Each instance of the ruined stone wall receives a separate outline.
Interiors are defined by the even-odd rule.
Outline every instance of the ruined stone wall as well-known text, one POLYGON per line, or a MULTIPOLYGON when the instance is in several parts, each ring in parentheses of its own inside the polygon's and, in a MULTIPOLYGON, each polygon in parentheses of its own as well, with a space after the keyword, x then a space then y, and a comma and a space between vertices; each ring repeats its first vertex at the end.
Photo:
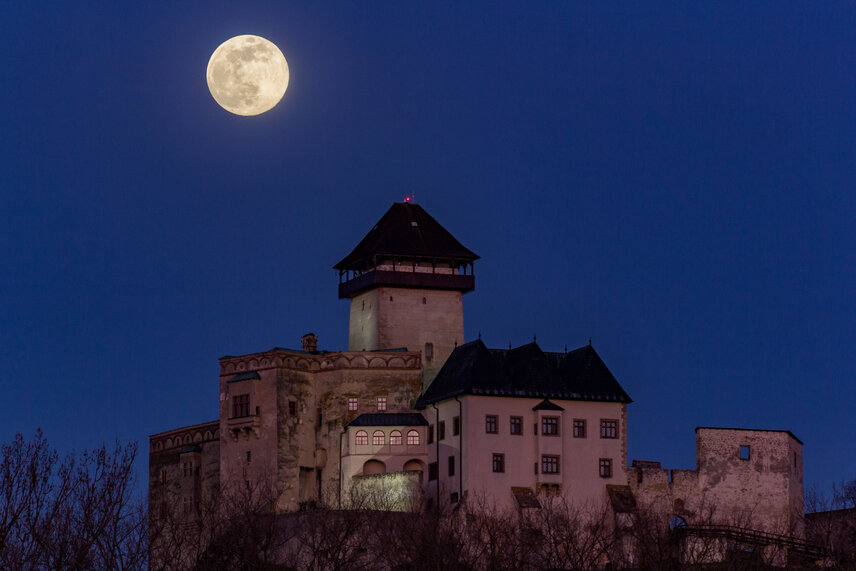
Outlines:
POLYGON ((804 537, 804 527, 802 522, 803 492, 801 443, 789 432, 739 429, 698 428, 697 433, 697 470, 667 470, 657 462, 634 461, 628 472, 628 483, 640 508, 660 512, 666 519, 678 515, 691 525, 718 524, 744 527, 779 534, 804 537))

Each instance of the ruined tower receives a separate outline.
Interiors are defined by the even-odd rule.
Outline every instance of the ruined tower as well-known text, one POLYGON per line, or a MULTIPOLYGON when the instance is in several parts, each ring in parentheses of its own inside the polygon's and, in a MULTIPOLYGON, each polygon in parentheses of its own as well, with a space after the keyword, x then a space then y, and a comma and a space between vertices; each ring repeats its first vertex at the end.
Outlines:
POLYGON ((465 247, 420 206, 409 201, 393 205, 348 256, 333 267, 339 271, 339 298, 350 298, 349 351, 385 350, 403 348, 421 353, 423 368, 423 385, 427 387, 456 345, 464 343, 462 294, 474 289, 473 263, 479 257, 465 247))

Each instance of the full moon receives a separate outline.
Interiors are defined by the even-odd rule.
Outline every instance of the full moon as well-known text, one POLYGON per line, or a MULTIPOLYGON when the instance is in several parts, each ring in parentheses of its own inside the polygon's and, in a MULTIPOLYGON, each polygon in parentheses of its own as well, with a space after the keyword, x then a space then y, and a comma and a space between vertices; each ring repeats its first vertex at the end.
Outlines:
POLYGON ((223 42, 213 53, 207 66, 207 83, 212 96, 219 105, 231 113, 244 116, 258 115, 272 109, 283 97, 289 82, 289 70, 285 57, 275 44, 264 38, 253 35, 240 35, 223 42))

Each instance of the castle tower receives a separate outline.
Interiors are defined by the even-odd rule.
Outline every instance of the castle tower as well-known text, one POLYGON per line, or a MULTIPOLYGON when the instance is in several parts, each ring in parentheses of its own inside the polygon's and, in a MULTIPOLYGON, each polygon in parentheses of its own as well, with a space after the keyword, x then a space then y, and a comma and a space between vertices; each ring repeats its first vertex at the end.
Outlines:
POLYGON ((423 386, 427 387, 457 344, 464 344, 462 294, 474 289, 473 262, 479 257, 462 245, 420 206, 410 202, 394 204, 348 256, 333 267, 339 271, 339 298, 350 298, 349 351, 386 350, 400 348, 422 352, 423 386))

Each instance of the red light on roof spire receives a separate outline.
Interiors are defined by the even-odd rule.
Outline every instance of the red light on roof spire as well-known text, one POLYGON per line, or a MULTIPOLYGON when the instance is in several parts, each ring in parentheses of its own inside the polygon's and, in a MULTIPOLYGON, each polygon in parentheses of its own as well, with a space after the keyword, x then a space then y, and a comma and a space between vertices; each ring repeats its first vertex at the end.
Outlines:
POLYGON ((410 196, 406 196, 404 202, 407 203, 411 201, 412 199, 412 197, 410 196))

